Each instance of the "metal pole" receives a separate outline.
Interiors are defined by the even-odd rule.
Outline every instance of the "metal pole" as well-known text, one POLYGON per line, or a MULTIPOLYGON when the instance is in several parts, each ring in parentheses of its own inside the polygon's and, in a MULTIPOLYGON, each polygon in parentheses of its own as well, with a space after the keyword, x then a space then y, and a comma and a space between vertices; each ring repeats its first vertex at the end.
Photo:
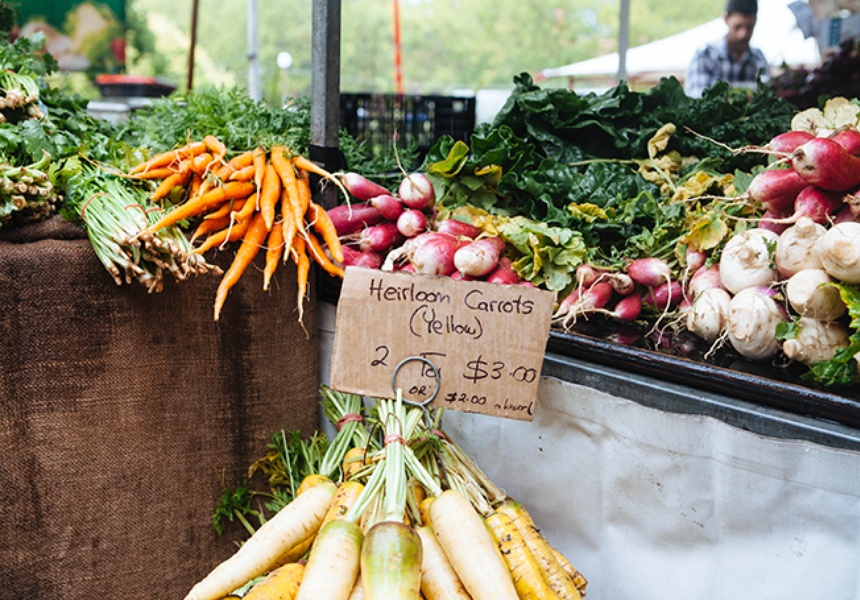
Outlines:
POLYGON ((192 13, 189 54, 187 71, 186 92, 190 92, 193 88, 194 72, 195 53, 197 33, 199 5, 199 0, 193 0, 192 7, 192 13))
POLYGON ((629 45, 629 22, 630 0, 621 0, 620 8, 619 23, 618 55, 619 59, 617 78, 619 82, 627 79, 626 55, 629 45))
MULTIPOLYGON (((340 56, 341 34, 341 0, 313 0, 312 13, 312 62, 310 142, 309 150, 310 158, 328 170, 334 171, 342 168, 339 147, 340 111, 340 56)), ((333 186, 326 186, 322 198, 323 207, 330 208, 337 203, 337 189, 333 186)))
POLYGON ((250 97, 256 101, 260 101, 261 97, 259 69, 258 46, 258 35, 257 31, 258 27, 257 4, 256 0, 247 0, 247 25, 248 47, 248 92, 250 97))

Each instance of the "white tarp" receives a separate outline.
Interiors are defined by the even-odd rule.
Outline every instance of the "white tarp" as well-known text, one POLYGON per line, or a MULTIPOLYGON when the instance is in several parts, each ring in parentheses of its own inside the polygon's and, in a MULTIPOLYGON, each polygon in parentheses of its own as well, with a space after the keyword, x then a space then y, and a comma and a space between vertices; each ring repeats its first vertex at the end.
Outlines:
MULTIPOLYGON (((587 600, 650 600, 683 599, 704 600, 857 599, 860 592, 860 452, 837 449, 805 441, 765 437, 735 427, 715 418, 662 411, 585 386, 543 377, 539 390, 539 404, 533 423, 451 411, 445 413, 443 427, 511 497, 522 502, 546 536, 589 580, 587 600)), ((329 382, 336 309, 329 304, 319 303, 320 381, 329 382)), ((329 436, 335 431, 320 417, 329 436)))
MULTIPOLYGON (((761 49, 771 64, 777 66, 785 63, 791 66, 813 66, 819 64, 820 56, 815 38, 805 38, 798 26, 796 16, 787 6, 793 0, 759 0, 758 20, 751 44, 761 49)), ((642 77, 651 74, 672 74, 683 76, 695 51, 705 43, 719 39, 726 34, 726 24, 721 16, 704 24, 678 34, 646 44, 628 49, 626 53, 626 71, 629 78, 642 77)), ((619 58, 617 52, 563 66, 544 69, 539 74, 539 78, 613 76, 618 72, 619 58)))
POLYGON ((810 598, 860 598, 860 454, 803 441, 768 438, 739 429, 714 418, 663 412, 583 386, 546 378, 541 383, 538 409, 534 422, 518 422, 448 411, 442 425, 510 496, 524 503, 548 539, 590 580, 587 597, 605 600, 658 600, 680 598, 716 600, 810 598))

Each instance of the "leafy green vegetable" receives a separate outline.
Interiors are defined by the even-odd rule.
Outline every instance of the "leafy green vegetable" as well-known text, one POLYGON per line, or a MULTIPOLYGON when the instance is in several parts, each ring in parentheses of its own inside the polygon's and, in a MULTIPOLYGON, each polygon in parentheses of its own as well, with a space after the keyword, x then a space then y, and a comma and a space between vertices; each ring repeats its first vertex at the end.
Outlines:
POLYGON ((850 318, 849 328, 852 332, 848 346, 837 351, 832 359, 812 365, 809 370, 800 376, 804 380, 828 387, 846 387, 860 382, 860 377, 856 356, 860 351, 860 291, 857 287, 837 282, 825 284, 832 285, 839 290, 841 298, 848 308, 848 314, 850 318))

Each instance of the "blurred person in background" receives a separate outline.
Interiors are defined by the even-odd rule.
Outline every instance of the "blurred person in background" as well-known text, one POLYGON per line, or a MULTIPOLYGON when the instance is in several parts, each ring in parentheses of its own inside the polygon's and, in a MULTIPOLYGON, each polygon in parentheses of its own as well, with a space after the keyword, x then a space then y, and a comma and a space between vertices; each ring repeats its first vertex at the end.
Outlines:
POLYGON ((718 41, 707 44, 696 52, 687 70, 684 87, 687 94, 692 97, 701 97, 703 91, 718 81, 724 81, 735 87, 754 88, 759 74, 765 82, 769 72, 769 64, 762 51, 749 45, 757 20, 757 0, 728 0, 724 18, 728 30, 726 36, 718 41))

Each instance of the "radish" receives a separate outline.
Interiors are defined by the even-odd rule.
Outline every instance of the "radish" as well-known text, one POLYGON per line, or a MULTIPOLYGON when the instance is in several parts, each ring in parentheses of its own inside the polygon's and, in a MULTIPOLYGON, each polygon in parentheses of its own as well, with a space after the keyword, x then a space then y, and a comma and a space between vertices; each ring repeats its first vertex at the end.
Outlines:
POLYGON ((837 319, 847 312, 847 308, 837 288, 828 284, 834 280, 822 269, 818 268, 811 268, 798 271, 787 280, 785 288, 786 297, 792 309, 802 316, 822 321, 831 321, 837 319))
POLYGON ((437 232, 426 232, 410 240, 415 242, 409 255, 410 261, 417 273, 448 276, 456 270, 454 263, 454 255, 460 244, 455 237, 437 232))
POLYGON ((408 209, 402 211, 396 221, 396 227, 400 234, 408 238, 412 238, 427 230, 427 217, 423 212, 416 209, 408 209))
POLYGON ((588 287, 595 283, 603 272, 588 264, 580 264, 575 271, 575 280, 577 284, 577 287, 588 287))
POLYGON ((505 249, 505 242, 497 237, 485 237, 462 245, 454 255, 454 264, 458 271, 463 274, 481 278, 488 275, 498 267, 500 258, 505 249))
POLYGON ((763 148, 776 153, 791 153, 799 146, 814 137, 812 133, 801 130, 790 130, 777 135, 770 140, 763 148))
POLYGON ((344 259, 343 266, 352 266, 379 269, 383 262, 384 258, 382 253, 372 250, 358 251, 347 245, 343 246, 344 259))
POLYGON ((791 222, 786 222, 788 215, 774 212, 770 210, 766 210, 762 215, 757 225, 758 228, 764 229, 772 231, 778 235, 782 234, 787 228, 791 226, 791 222))
POLYGON ((776 267, 780 275, 784 278, 788 278, 802 269, 821 268, 821 262, 816 247, 817 242, 826 232, 824 225, 815 222, 807 217, 802 217, 778 237, 774 259, 776 267))
POLYGON ((608 283, 598 282, 589 287, 582 289, 576 288, 562 301, 552 317, 553 321, 559 322, 563 328, 567 329, 576 322, 578 318, 604 308, 609 304, 613 294, 612 288, 608 283))
POLYGON ((468 275, 455 270, 450 276, 452 279, 459 280, 468 281, 472 281, 476 279, 474 276, 468 275))
POLYGON ((776 325, 788 319, 787 315, 780 305, 774 300, 772 290, 757 286, 744 288, 733 296, 729 304, 726 325, 727 336, 734 349, 745 358, 758 361, 771 359, 780 347, 776 336, 776 325))
POLYGON ((466 237, 472 239, 476 238, 482 233, 481 229, 471 224, 455 218, 451 218, 440 221, 437 225, 436 230, 442 233, 446 233, 460 237, 466 237))
POLYGON ((795 337, 782 341, 782 350, 788 358, 809 366, 814 364, 832 359, 837 351, 848 346, 850 342, 850 333, 847 327, 839 322, 825 322, 807 317, 800 317, 797 322, 797 333, 795 337))
POLYGON ((396 224, 392 222, 383 222, 378 224, 366 227, 361 230, 358 241, 360 251, 371 250, 379 252, 388 250, 403 240, 396 224))
POLYGON ((791 219, 795 220, 805 216, 817 223, 826 224, 835 212, 844 205, 844 193, 826 190, 811 184, 799 192, 795 200, 794 211, 791 219))
MULTIPOLYGON (((845 222, 857 221, 858 215, 856 215, 853 206, 848 204, 840 209, 833 215, 832 224, 837 224, 845 222)), ((849 199, 853 199, 856 203, 858 199, 854 196, 846 197, 846 203, 849 199)))
POLYGON ((351 194, 360 201, 367 201, 374 197, 386 194, 390 194, 389 190, 378 184, 357 173, 350 172, 339 175, 341 182, 347 190, 351 194))
POLYGON ((831 138, 842 146, 848 153, 856 156, 860 155, 860 131, 850 128, 838 132, 832 135, 831 138))
POLYGON ((377 224, 383 221, 384 217, 375 207, 368 203, 354 203, 336 206, 326 211, 330 218, 339 236, 349 235, 361 231, 364 227, 377 224))
POLYGON ((811 184, 833 191, 848 191, 860 185, 860 158, 849 153, 837 142, 829 138, 816 137, 798 147, 792 154, 791 163, 795 171, 811 184))
POLYGON ((819 257, 823 268, 830 276, 839 281, 850 284, 860 284, 860 223, 854 222, 844 222, 833 226, 820 238, 816 245, 819 257))
POLYGON ((601 310, 595 311, 603 313, 617 320, 624 322, 632 322, 636 320, 641 313, 642 305, 642 296, 639 294, 629 293, 617 301, 611 310, 601 310))
POLYGON ((695 272, 704 265, 707 259, 707 255, 706 252, 694 250, 687 248, 685 252, 685 269, 689 272, 695 272))
POLYGON ((614 292, 620 295, 625 296, 632 294, 636 288, 636 284, 628 273, 618 272, 613 273, 605 273, 599 276, 598 281, 605 281, 611 286, 614 292))
POLYGON ((486 276, 485 281, 498 284, 516 284, 522 280, 517 272, 513 267, 511 259, 503 256, 499 260, 499 264, 491 273, 486 276))
POLYGON ((686 312, 686 328, 691 332, 706 341, 713 343, 722 335, 726 327, 729 307, 731 297, 729 293, 722 288, 714 287, 706 290, 699 294, 686 312))
POLYGON ((683 290, 681 284, 677 281, 673 280, 645 290, 642 297, 644 303, 661 310, 672 308, 678 305, 683 300, 683 290))
POLYGON ((660 258, 651 258, 642 258, 634 260, 627 266, 626 272, 635 282, 648 287, 655 287, 671 280, 671 270, 666 262, 660 258))
POLYGON ((405 177, 401 182, 398 188, 398 194, 401 200, 407 207, 422 210, 426 210, 435 204, 435 192, 432 184, 426 175, 419 173, 413 173, 405 177))
POLYGON ((761 204, 763 208, 777 214, 788 213, 793 207, 797 194, 809 183, 792 168, 776 168, 760 172, 752 179, 746 193, 750 199, 761 204))
POLYGON ((700 267, 691 278, 687 288, 686 296, 694 301, 703 292, 708 289, 715 288, 725 289, 720 278, 720 271, 718 263, 707 267, 700 267))
POLYGON ((777 272, 772 259, 772 251, 776 245, 778 238, 776 234, 770 231, 758 228, 746 230, 733 236, 724 246, 719 265, 720 277, 723 285, 730 293, 735 294, 747 287, 771 285, 777 278, 777 272))
POLYGON ((387 193, 372 197, 367 202, 375 207, 383 216, 387 220, 395 222, 404 210, 404 205, 399 199, 387 193))

